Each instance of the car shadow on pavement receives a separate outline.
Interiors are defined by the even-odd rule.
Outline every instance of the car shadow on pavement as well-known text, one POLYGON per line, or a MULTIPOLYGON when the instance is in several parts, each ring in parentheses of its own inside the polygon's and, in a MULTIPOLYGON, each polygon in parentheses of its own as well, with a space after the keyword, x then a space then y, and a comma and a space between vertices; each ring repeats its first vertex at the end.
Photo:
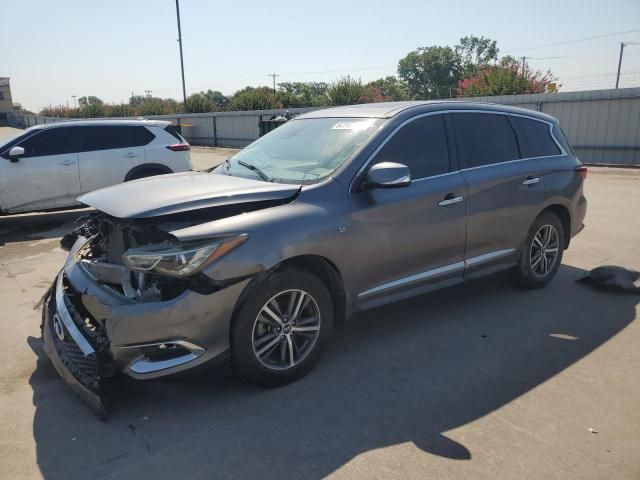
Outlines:
POLYGON ((36 410, 33 427, 39 466, 44 478, 172 478, 179 476, 186 478, 320 478, 332 473, 361 453, 410 441, 427 453, 461 461, 472 459, 474 452, 447 436, 447 432, 491 413, 555 376, 613 337, 634 320, 638 296, 601 292, 574 282, 586 272, 564 265, 553 283, 543 290, 530 291, 513 288, 502 274, 358 314, 343 327, 337 329, 333 343, 311 374, 294 384, 270 390, 253 387, 232 379, 212 380, 207 372, 190 379, 141 382, 118 380, 114 393, 118 409, 107 423, 96 419, 59 379, 42 352, 39 339, 31 341, 38 356, 38 365, 30 380, 36 410))
POLYGON ((75 228, 74 221, 92 211, 92 209, 82 208, 77 209, 10 215, 0 216, 0 246, 15 242, 29 241, 56 238, 60 237, 75 228))

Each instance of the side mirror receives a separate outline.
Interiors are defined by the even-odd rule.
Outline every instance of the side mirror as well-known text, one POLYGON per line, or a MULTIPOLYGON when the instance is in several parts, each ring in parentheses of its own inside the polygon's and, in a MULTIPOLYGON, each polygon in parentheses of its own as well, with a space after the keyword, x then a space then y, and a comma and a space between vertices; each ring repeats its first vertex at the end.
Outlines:
POLYGON ((23 147, 17 146, 15 146, 9 150, 9 155, 11 162, 17 162, 19 157, 23 155, 24 155, 25 151, 23 147))
POLYGON ((385 188, 396 188, 408 186, 411 182, 411 178, 410 169, 405 165, 392 162, 382 162, 372 166, 369 170, 366 176, 364 185, 366 189, 385 188))

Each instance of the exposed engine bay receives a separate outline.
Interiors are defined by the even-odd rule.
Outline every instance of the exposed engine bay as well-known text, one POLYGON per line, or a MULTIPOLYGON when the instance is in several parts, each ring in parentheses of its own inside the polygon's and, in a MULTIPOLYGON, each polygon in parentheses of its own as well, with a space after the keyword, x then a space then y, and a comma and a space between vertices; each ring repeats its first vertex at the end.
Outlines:
POLYGON ((294 198, 232 204, 182 213, 148 218, 123 219, 114 217, 103 212, 92 213, 78 219, 79 227, 63 237, 60 243, 62 248, 69 251, 80 237, 87 240, 75 253, 75 259, 95 280, 99 285, 120 295, 129 302, 165 301, 174 298, 188 289, 204 294, 211 293, 229 284, 230 281, 219 282, 201 273, 181 278, 133 270, 126 265, 123 256, 130 249, 152 245, 169 248, 181 243, 171 232, 188 227, 286 203, 294 198))
POLYGON ((116 219, 103 213, 96 213, 83 218, 83 224, 60 241, 63 248, 70 248, 78 238, 83 237, 88 241, 75 253, 76 259, 95 279, 102 287, 110 289, 132 301, 155 301, 173 298, 187 287, 187 282, 142 272, 134 272, 125 265, 122 256, 130 248, 143 245, 176 241, 171 235, 153 225, 127 220, 116 219))

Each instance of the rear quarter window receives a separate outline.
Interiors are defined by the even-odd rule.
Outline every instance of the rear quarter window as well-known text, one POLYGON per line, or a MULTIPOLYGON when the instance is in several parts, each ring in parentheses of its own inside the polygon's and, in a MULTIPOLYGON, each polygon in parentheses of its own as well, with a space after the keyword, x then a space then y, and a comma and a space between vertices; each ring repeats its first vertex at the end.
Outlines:
POLYGON ((130 142, 131 146, 142 146, 146 145, 152 141, 156 137, 150 130, 145 127, 141 126, 135 126, 133 127, 129 127, 130 142))
POLYGON ((180 143, 184 142, 185 141, 173 126, 169 125, 163 129, 172 136, 180 143))
POLYGON ((510 117, 518 138, 521 152, 523 158, 541 157, 546 156, 560 155, 561 152, 551 135, 550 130, 550 126, 548 123, 522 117, 513 116, 510 117))

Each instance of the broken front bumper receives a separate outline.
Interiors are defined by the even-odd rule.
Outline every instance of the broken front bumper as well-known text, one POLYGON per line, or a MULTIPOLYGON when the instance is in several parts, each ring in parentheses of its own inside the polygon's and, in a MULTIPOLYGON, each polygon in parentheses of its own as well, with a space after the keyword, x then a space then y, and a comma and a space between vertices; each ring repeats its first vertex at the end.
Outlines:
POLYGON ((74 318, 78 314, 74 310, 70 310, 64 298, 60 284, 61 275, 53 285, 43 305, 42 321, 41 325, 45 351, 49 357, 55 369, 60 375, 82 399, 85 403, 101 417, 106 417, 109 401, 104 395, 102 381, 106 372, 101 370, 105 368, 109 369, 109 360, 105 364, 103 358, 99 359, 96 350, 80 332, 74 318))
POLYGON ((165 301, 135 301, 115 291, 102 283, 82 260, 76 262, 73 249, 66 263, 44 300, 42 327, 45 349, 56 369, 89 406, 102 415, 106 412, 108 399, 104 395, 104 380, 119 371, 136 379, 148 379, 173 374, 207 363, 213 363, 228 358, 230 326, 233 311, 240 295, 249 280, 244 279, 208 294, 201 294, 188 289, 176 297, 165 301))

